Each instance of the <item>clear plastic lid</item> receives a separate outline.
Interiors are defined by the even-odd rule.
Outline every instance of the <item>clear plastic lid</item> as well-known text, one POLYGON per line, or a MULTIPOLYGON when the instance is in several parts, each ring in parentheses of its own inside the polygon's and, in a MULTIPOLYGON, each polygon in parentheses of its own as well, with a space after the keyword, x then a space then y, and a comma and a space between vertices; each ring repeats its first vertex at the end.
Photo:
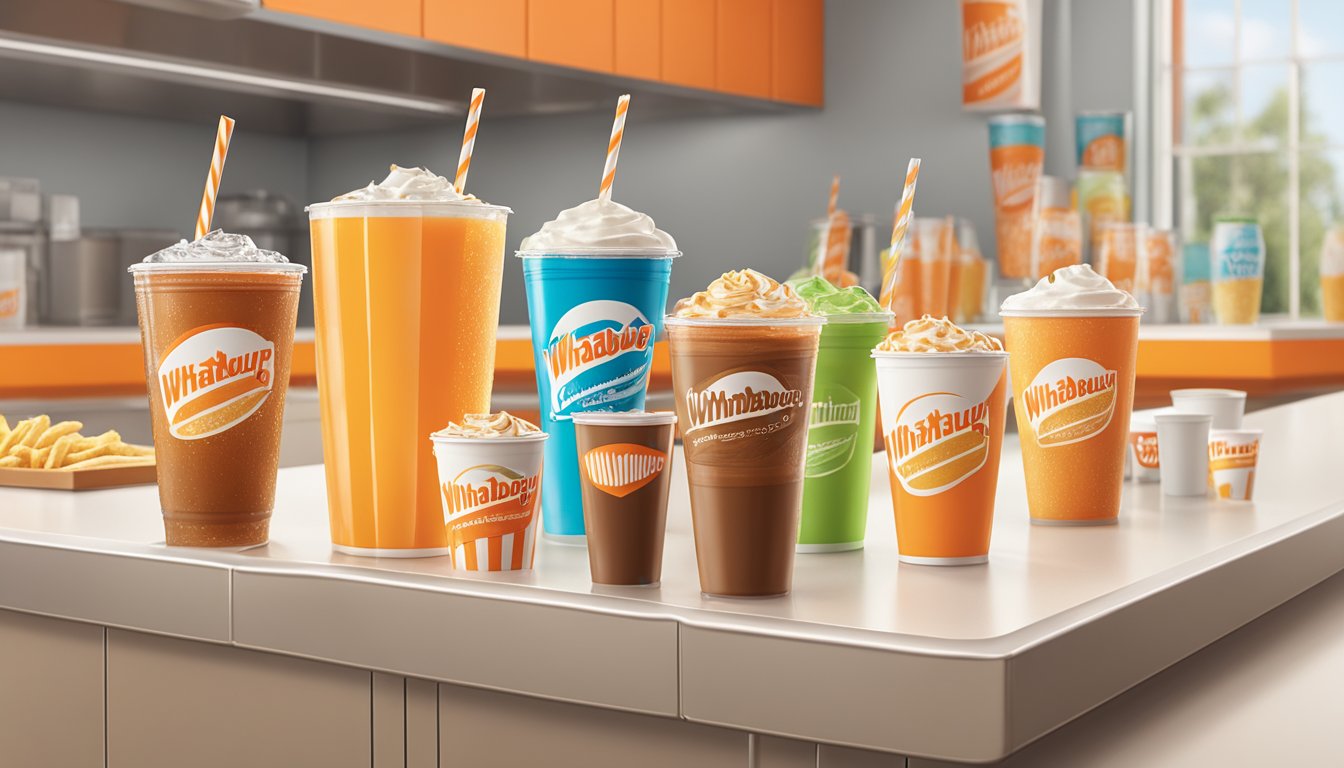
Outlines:
POLYGON ((378 200, 336 200, 311 204, 305 208, 311 220, 342 218, 475 218, 491 220, 503 219, 514 212, 506 206, 489 204, 480 201, 378 200))
POLYGON ((176 262, 139 262, 129 266, 127 271, 134 275, 153 274, 222 272, 229 273, 269 273, 302 275, 308 271, 306 266, 292 262, 217 261, 180 261, 176 262))
POLYGON ((745 327, 820 327, 828 321, 826 317, 815 315, 799 317, 763 317, 737 316, 721 318, 687 318, 669 315, 664 318, 664 323, 669 326, 720 327, 738 326, 745 327))
POLYGON ((572 421, 576 424, 603 426, 637 426, 674 424, 677 420, 676 413, 669 411, 588 411, 571 414, 572 421))
POLYGON ((680 257, 683 253, 678 249, 644 248, 617 248, 599 247, 585 248, 578 247, 574 248, 541 250, 532 249, 515 251, 515 256, 522 259, 539 258, 572 258, 579 259, 610 258, 614 259, 623 258, 667 259, 680 257))

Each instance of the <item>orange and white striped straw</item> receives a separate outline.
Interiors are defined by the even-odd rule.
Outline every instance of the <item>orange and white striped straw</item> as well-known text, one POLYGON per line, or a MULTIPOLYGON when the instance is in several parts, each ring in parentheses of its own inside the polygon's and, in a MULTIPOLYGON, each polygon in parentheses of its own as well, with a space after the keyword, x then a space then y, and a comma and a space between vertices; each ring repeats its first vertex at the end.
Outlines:
POLYGON ((481 88, 474 88, 472 94, 454 184, 455 190, 459 195, 463 194, 471 160, 485 94, 485 90, 481 88))
POLYGON ((218 191, 235 121, 227 116, 220 115, 212 158, 195 229, 195 239, 200 239, 209 232, 218 191))
POLYGON ((833 176, 827 208, 827 216, 828 220, 834 216, 838 205, 838 197, 840 178, 838 174, 833 176))
POLYGON ((623 137, 625 122, 631 96, 626 94, 619 97, 605 161, 604 170, 599 191, 599 199, 606 201, 611 199, 612 190, 620 148, 623 137))
POLYGON ((913 205, 917 178, 921 162, 920 158, 911 158, 905 179, 902 197, 897 209, 885 272, 883 278, 879 301, 884 308, 891 312, 894 299, 900 255, 913 217, 913 205))

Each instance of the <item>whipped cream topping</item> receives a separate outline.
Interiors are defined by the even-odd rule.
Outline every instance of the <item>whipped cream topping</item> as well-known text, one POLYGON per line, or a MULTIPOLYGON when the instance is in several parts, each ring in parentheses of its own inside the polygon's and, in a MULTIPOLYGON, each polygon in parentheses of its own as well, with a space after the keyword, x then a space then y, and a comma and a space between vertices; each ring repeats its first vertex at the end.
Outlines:
POLYGON ((1041 280, 1031 289, 1008 297, 1001 305, 1001 312, 1057 310, 1069 311, 1084 310, 1140 310, 1139 304, 1132 295, 1115 287, 1111 282, 1097 273, 1088 264, 1065 266, 1041 280))
POLYGON ((999 340, 978 331, 969 331, 958 326, 946 318, 934 318, 926 313, 922 318, 907 321, 902 328, 892 331, 874 350, 881 352, 918 352, 951 353, 997 352, 1003 351, 1003 345, 999 340))
POLYGON ((367 186, 333 198, 333 202, 371 202, 394 201, 438 202, 480 202, 475 196, 459 194, 454 188, 453 182, 426 169, 417 167, 405 168, 392 164, 387 177, 381 182, 372 182, 367 186))
POLYGON ((800 318, 813 316, 807 303, 790 287, 752 269, 726 272, 705 289, 676 303, 673 314, 681 318, 722 318, 745 317, 774 318, 800 318))
POLYGON ((465 414, 461 423, 451 422, 443 429, 432 434, 436 437, 478 438, 488 439, 525 436, 542 433, 540 428, 530 422, 515 416, 505 411, 495 413, 473 414, 465 414))
POLYGON ((555 219, 545 223, 539 231, 523 240, 520 247, 520 251, 561 252, 578 249, 649 250, 677 251, 676 241, 669 234, 657 228, 652 218, 614 201, 598 198, 562 211, 555 219))
POLYGON ((1320 273, 1327 276, 1344 275, 1344 225, 1337 225, 1328 232, 1322 250, 1320 260, 1320 273))
POLYGON ((288 263, 288 259, 280 253, 260 248, 246 235, 225 233, 221 230, 214 230, 199 239, 191 242, 183 240, 146 257, 142 263, 209 263, 224 262, 277 264, 288 263))

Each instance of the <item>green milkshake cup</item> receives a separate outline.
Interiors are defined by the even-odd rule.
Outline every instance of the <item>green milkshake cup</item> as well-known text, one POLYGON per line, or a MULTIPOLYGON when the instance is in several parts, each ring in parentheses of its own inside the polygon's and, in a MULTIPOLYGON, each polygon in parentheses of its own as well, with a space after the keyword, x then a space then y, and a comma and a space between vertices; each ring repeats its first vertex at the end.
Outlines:
POLYGON ((820 337, 809 423, 800 529, 796 552, 804 553, 835 552, 862 548, 865 535, 875 429, 877 394, 876 368, 871 359, 871 350, 886 336, 892 315, 882 310, 877 301, 861 287, 839 289, 821 277, 815 276, 788 281, 814 312, 827 318, 820 337))

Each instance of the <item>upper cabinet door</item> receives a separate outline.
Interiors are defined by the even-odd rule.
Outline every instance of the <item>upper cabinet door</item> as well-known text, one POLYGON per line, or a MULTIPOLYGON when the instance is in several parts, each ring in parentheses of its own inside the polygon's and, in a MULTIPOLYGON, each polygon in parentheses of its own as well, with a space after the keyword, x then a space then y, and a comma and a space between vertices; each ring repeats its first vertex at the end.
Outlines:
POLYGON ((716 34, 716 88, 720 91, 766 99, 772 97, 772 0, 718 0, 716 34))
POLYGON ((380 0, 373 2, 366 0, 263 0, 262 5, 270 10, 306 15, 359 27, 417 37, 421 36, 421 0, 380 0))
POLYGON ((528 0, 528 57, 536 61, 608 73, 614 71, 614 0, 528 0))
POLYGON ((772 19, 773 29, 771 95, 775 100, 822 107, 824 96, 824 0, 773 0, 772 19))
POLYGON ((527 0, 424 0, 424 37, 439 42, 519 58, 527 58, 527 0))
POLYGON ((662 79, 666 82, 695 88, 714 89, 716 84, 716 0, 666 0, 662 4, 662 79))
MULTIPOLYGON (((615 73, 624 76, 653 80, 661 78, 661 38, 662 34, 661 11, 663 0, 615 0, 615 73)), ((671 4, 679 0, 665 0, 671 4)))

